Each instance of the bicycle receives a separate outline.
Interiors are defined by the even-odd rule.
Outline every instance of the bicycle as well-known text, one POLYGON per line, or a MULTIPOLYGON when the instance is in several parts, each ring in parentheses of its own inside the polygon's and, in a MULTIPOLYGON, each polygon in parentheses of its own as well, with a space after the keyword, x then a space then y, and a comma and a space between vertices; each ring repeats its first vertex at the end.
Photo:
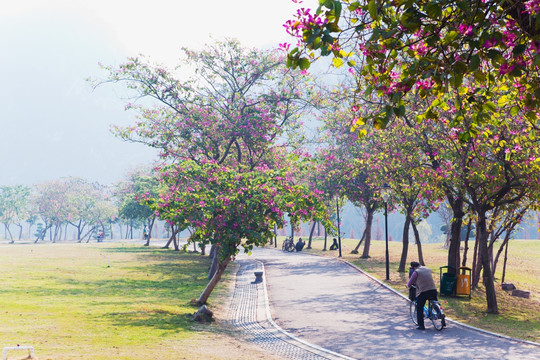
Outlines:
POLYGON ((286 239, 283 241, 282 250, 282 251, 287 252, 293 252, 295 251, 295 247, 294 243, 292 239, 286 239))
MULTIPOLYGON (((431 320, 436 330, 440 331, 446 326, 446 322, 444 313, 440 302, 436 300, 431 299, 426 302, 424 309, 424 319, 428 319, 431 320)), ((410 302, 410 315, 412 320, 415 325, 418 325, 417 316, 417 311, 416 307, 417 301, 416 299, 410 302)))

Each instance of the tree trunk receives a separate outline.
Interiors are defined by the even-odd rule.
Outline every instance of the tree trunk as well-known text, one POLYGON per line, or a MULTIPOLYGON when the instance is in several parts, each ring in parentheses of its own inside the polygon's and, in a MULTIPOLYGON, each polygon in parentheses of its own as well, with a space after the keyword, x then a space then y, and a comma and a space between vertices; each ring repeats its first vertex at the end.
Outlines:
POLYGON ((156 217, 155 214, 148 219, 147 225, 148 225, 147 241, 145 245, 145 246, 149 246, 150 241, 152 232, 156 217))
POLYGON ((311 249, 312 248, 311 243, 312 245, 312 239, 316 224, 317 224, 317 221, 313 221, 313 227, 312 225, 309 237, 308 246, 307 244, 307 249, 311 249))
POLYGON ((111 240, 114 240, 114 236, 112 222, 113 221, 109 220, 109 227, 111 238, 111 240))
POLYGON ((230 256, 220 262, 219 263, 217 270, 212 278, 197 301, 198 304, 201 305, 206 304, 207 300, 224 273, 228 264, 231 260, 230 256))
MULTIPOLYGON (((456 197, 451 188, 445 188, 445 192, 447 200, 451 207, 452 211, 452 217, 450 231, 450 243, 448 249, 448 265, 456 269, 459 267, 461 233, 462 219, 465 214, 463 211, 464 201, 463 196, 459 193, 456 197)), ((449 272, 454 270, 449 268, 449 272)))
POLYGON ((8 225, 4 223, 5 229, 5 236, 7 239, 7 234, 9 234, 9 238, 12 240, 10 242, 11 244, 14 243, 14 240, 11 232, 9 228, 9 225, 8 225))
POLYGON ((478 232, 477 230, 473 257, 472 278, 473 276, 472 283, 472 288, 474 289, 478 286, 479 282, 480 275, 482 267, 479 261, 478 249, 479 247, 478 232))
MULTIPOLYGON (((451 225, 451 237, 450 244, 448 252, 448 265, 456 269, 459 267, 460 261, 461 232, 462 224, 462 219, 464 215, 463 208, 463 200, 461 199, 453 200, 451 204, 453 212, 453 217, 451 225)), ((448 270, 451 272, 451 269, 448 270)))
POLYGON ((323 251, 326 251, 327 249, 327 231, 325 226, 324 231, 324 246, 323 251))
POLYGON ((506 243, 505 252, 503 265, 503 269, 501 283, 504 283, 505 281, 505 277, 507 261, 508 246, 509 242, 506 243))
POLYGON ((174 243, 176 252, 178 249, 177 250, 176 234, 178 230, 175 229, 173 225, 172 227, 172 232, 170 237, 168 241, 163 247, 164 248, 168 249, 171 243, 174 243))
POLYGON ((422 246, 420 239, 419 233, 416 225, 415 222, 411 222, 411 223, 415 237, 415 241, 417 246, 418 256, 418 262, 422 265, 424 266, 425 264, 423 257, 423 253, 422 246))
POLYGON ((277 224, 274 223, 274 236, 273 240, 274 242, 273 244, 276 249, 277 245, 277 224))
POLYGON ((351 254, 358 254, 358 250, 364 240, 366 236, 366 230, 365 228, 362 236, 356 247, 351 251, 351 254))
POLYGON ((340 216, 339 201, 339 197, 336 197, 336 206, 337 222, 338 234, 339 252, 339 257, 342 257, 342 249, 341 238, 341 234, 340 221, 341 223, 340 216))
POLYGON ((464 250, 463 253, 462 266, 465 267, 467 262, 467 258, 469 247, 469 241, 471 229, 472 220, 470 219, 467 226, 467 232, 465 240, 464 250))
POLYGON ((23 226, 20 224, 16 225, 19 227, 19 232, 18 241, 21 241, 23 230, 23 226))
POLYGON ((361 258, 370 258, 369 251, 370 253, 371 236, 374 210, 371 209, 367 207, 366 208, 367 215, 366 220, 366 224, 364 246, 363 252, 361 258))
POLYGON ((177 228, 174 233, 173 240, 174 251, 180 251, 179 245, 179 241, 178 236, 177 236, 179 232, 178 228, 177 228))
POLYGON ((493 273, 495 276, 497 264, 501 253, 502 253, 503 249, 507 249, 505 251, 505 258, 508 247, 508 245, 512 231, 508 230, 505 235, 505 237, 498 250, 493 263, 493 273))
POLYGON ((209 280, 213 278, 217 270, 219 262, 219 253, 220 247, 217 245, 213 244, 210 251, 210 255, 209 255, 212 260, 212 262, 211 266, 209 270, 208 279, 209 280))
POLYGON ((405 221, 403 229, 402 242, 402 250, 400 262, 398 269, 398 272, 405 272, 406 268, 408 268, 406 265, 408 252, 409 240, 409 229, 411 221, 410 215, 408 213, 405 218, 405 221))
POLYGON ((493 275, 491 271, 491 264, 487 245, 488 235, 486 225, 486 216, 484 211, 478 211, 478 223, 477 232, 479 235, 477 238, 479 242, 479 254, 483 269, 483 280, 486 292, 486 297, 487 307, 486 312, 488 313, 499 314, 494 284, 493 275))

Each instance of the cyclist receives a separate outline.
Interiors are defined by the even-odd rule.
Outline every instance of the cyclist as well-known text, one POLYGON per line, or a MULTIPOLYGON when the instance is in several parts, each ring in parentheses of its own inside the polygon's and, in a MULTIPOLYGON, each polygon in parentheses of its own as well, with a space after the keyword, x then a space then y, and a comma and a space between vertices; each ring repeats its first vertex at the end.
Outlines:
POLYGON ((427 300, 437 300, 437 289, 430 269, 424 266, 422 266, 417 262, 413 261, 410 265, 414 270, 407 284, 408 289, 414 284, 416 287, 416 297, 417 303, 416 307, 417 311, 417 319, 418 325, 416 329, 421 330, 425 330, 424 321, 424 313, 423 309, 427 300))

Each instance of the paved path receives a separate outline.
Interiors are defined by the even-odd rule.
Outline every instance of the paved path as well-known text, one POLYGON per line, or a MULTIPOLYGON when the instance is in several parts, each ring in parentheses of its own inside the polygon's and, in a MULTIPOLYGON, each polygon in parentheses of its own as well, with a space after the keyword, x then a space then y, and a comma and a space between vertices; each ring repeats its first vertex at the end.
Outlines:
POLYGON ((272 249, 254 249, 252 256, 238 255, 240 266, 230 317, 234 319, 233 323, 243 331, 247 339, 260 345, 263 349, 288 359, 378 359, 433 358, 456 359, 540 359, 540 347, 486 334, 451 323, 442 332, 438 332, 426 321, 427 331, 416 331, 410 319, 408 302, 348 264, 337 260, 301 253, 286 253, 272 249), (253 273, 256 269, 265 271, 265 282, 257 284, 253 273))

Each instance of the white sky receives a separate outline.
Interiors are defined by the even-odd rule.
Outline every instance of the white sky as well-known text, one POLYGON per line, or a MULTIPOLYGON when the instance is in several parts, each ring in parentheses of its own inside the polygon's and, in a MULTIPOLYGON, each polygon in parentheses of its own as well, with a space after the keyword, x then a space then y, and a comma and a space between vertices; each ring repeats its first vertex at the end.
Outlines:
MULTIPOLYGON (((274 46, 283 41, 291 41, 281 25, 290 18, 299 6, 290 0, 274 0, 270 1, 254 0, 136 0, 21 0, 15 1, 1 0, 0 15, 17 20, 26 18, 31 14, 43 14, 52 13, 79 21, 83 21, 94 26, 96 31, 103 31, 111 41, 116 43, 131 55, 143 53, 164 62, 174 62, 178 55, 181 47, 186 46, 191 48, 199 47, 215 38, 234 37, 239 39, 245 46, 264 47, 274 46)), ((317 0, 307 0, 306 3, 316 6, 317 0)))
MULTIPOLYGON (((300 6, 289 0, 262 1, 258 0, 144 0, 0 0, 0 119, 0 185, 31 184, 67 176, 77 176, 106 183, 121 179, 128 170, 151 161, 155 155, 151 150, 141 145, 124 143, 109 133, 110 124, 127 124, 133 121, 135 114, 124 111, 124 101, 120 99, 116 89, 103 87, 92 93, 85 79, 105 76, 96 63, 115 65, 122 63, 128 56, 143 54, 158 62, 171 66, 176 64, 182 47, 199 48, 215 39, 220 40, 226 37, 235 37, 246 47, 275 48, 279 42, 293 42, 282 26, 300 6)), ((301 6, 316 7, 318 0, 305 0, 301 6)))

